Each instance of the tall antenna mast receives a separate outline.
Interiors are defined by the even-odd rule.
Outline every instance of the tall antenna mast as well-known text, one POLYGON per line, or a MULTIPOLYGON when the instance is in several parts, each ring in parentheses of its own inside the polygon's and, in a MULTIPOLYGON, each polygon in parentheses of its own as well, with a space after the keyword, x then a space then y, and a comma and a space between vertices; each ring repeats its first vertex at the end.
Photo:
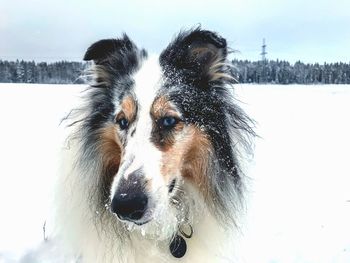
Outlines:
POLYGON ((267 81, 267 65, 266 54, 267 54, 266 50, 267 44, 266 46, 265 38, 263 38, 262 51, 260 55, 261 55, 262 62, 261 75, 259 81, 261 83, 266 83, 267 81))
POLYGON ((262 61, 266 61, 266 54, 267 56, 266 48, 267 46, 265 42, 265 38, 263 38, 263 40, 262 51, 260 55, 261 55, 261 57, 262 61))

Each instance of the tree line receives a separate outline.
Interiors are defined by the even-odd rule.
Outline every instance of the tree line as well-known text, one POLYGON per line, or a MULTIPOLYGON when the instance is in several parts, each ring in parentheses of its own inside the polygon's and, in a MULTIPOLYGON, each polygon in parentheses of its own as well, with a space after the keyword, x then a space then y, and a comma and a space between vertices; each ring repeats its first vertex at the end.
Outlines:
POLYGON ((232 60, 233 68, 232 70, 234 75, 240 83, 261 83, 284 84, 350 84, 350 64, 341 62, 337 63, 328 63, 320 64, 316 63, 312 64, 306 64, 299 61, 293 64, 286 61, 273 60, 259 61, 254 62, 246 60, 232 60))
POLYGON ((80 77, 86 66, 86 63, 76 62, 71 62, 65 61, 50 63, 43 62, 37 63, 33 61, 28 62, 28 61, 19 60, 13 61, 4 61, 0 60, 0 82, 5 83, 35 83, 58 84, 79 84, 84 82, 80 77))
MULTIPOLYGON (((328 63, 320 64, 316 63, 312 64, 306 64, 299 61, 293 64, 286 61, 272 60, 261 61, 233 60, 233 65, 232 72, 239 83, 261 83, 284 84, 350 84, 350 63, 328 63)), ((50 63, 43 62, 37 63, 33 61, 4 61, 0 60, 0 82, 5 83, 36 83, 59 84, 79 84, 84 83, 84 79, 81 77, 88 64, 84 62, 71 62, 65 61, 50 63)))

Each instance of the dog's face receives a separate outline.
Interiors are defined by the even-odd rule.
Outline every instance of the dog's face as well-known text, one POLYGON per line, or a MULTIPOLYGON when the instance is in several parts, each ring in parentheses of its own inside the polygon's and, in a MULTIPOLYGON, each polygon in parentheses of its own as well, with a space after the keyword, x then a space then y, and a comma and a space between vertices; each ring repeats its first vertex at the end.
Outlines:
POLYGON ((220 168, 222 173, 229 173, 233 180, 238 180, 235 157, 231 147, 230 121, 226 107, 229 96, 224 85, 231 81, 225 63, 227 52, 225 40, 214 33, 198 29, 182 33, 157 57, 147 55, 146 51, 138 49, 126 36, 120 39, 102 40, 92 45, 85 54, 85 60, 94 60, 93 71, 96 83, 92 86, 90 115, 84 126, 87 131, 86 148, 93 144, 98 153, 98 159, 100 170, 99 180, 103 202, 108 202, 110 209, 122 221, 141 225, 154 221, 162 221, 175 227, 179 220, 186 220, 188 216, 187 206, 188 196, 198 194, 205 200, 216 197, 214 169, 220 168), (194 189, 196 193, 189 193, 190 189, 194 189))

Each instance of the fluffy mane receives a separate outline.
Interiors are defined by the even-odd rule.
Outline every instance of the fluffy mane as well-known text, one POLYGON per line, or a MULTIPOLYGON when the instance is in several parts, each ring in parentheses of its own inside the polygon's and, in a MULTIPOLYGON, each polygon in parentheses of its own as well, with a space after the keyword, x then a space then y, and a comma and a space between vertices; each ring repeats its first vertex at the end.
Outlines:
MULTIPOLYGON (((102 40, 94 44, 87 50, 84 59, 94 61, 88 72, 91 82, 84 95, 84 102, 80 108, 73 110, 66 120, 72 132, 63 151, 62 177, 58 183, 57 200, 57 232, 71 252, 85 262, 169 262, 176 260, 169 252, 169 245, 178 231, 185 237, 193 230, 193 237, 186 239, 188 252, 181 262, 219 262, 232 248, 225 249, 222 243, 231 240, 244 207, 245 177, 244 173, 246 160, 251 153, 251 140, 255 135, 252 121, 239 107, 232 90, 233 79, 228 61, 226 40, 215 33, 197 28, 181 32, 168 46, 156 60, 151 60, 144 49, 140 49, 124 34, 122 38, 102 40), (160 68, 149 71, 158 74, 156 85, 160 87, 154 95, 151 116, 159 114, 159 109, 170 108, 182 118, 169 136, 154 125, 150 134, 150 142, 162 157, 160 173, 176 170, 171 164, 177 161, 176 172, 167 172, 176 174, 153 192, 152 200, 158 206, 152 210, 152 221, 139 227, 132 222, 119 221, 111 209, 113 196, 120 183, 116 176, 128 170, 128 153, 128 144, 137 129, 126 134, 115 123, 116 114, 121 108, 134 114, 146 108, 137 95, 140 77, 134 77, 145 68, 151 67, 156 62, 160 68)), ((147 79, 142 78, 142 86, 151 81, 146 73, 147 79)), ((132 121, 141 121, 141 114, 132 121)))

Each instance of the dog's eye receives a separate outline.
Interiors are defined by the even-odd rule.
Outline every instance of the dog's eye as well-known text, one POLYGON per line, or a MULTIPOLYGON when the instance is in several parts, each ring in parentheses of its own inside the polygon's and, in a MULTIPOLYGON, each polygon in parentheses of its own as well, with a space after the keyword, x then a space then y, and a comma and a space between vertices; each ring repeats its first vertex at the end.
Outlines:
POLYGON ((169 129, 173 128, 178 122, 178 119, 174 118, 176 117, 169 116, 165 116, 167 117, 164 117, 159 120, 159 124, 160 128, 169 129))
POLYGON ((127 119, 126 118, 122 118, 118 120, 117 119, 117 123, 122 131, 123 130, 124 130, 128 128, 129 123, 127 119))

